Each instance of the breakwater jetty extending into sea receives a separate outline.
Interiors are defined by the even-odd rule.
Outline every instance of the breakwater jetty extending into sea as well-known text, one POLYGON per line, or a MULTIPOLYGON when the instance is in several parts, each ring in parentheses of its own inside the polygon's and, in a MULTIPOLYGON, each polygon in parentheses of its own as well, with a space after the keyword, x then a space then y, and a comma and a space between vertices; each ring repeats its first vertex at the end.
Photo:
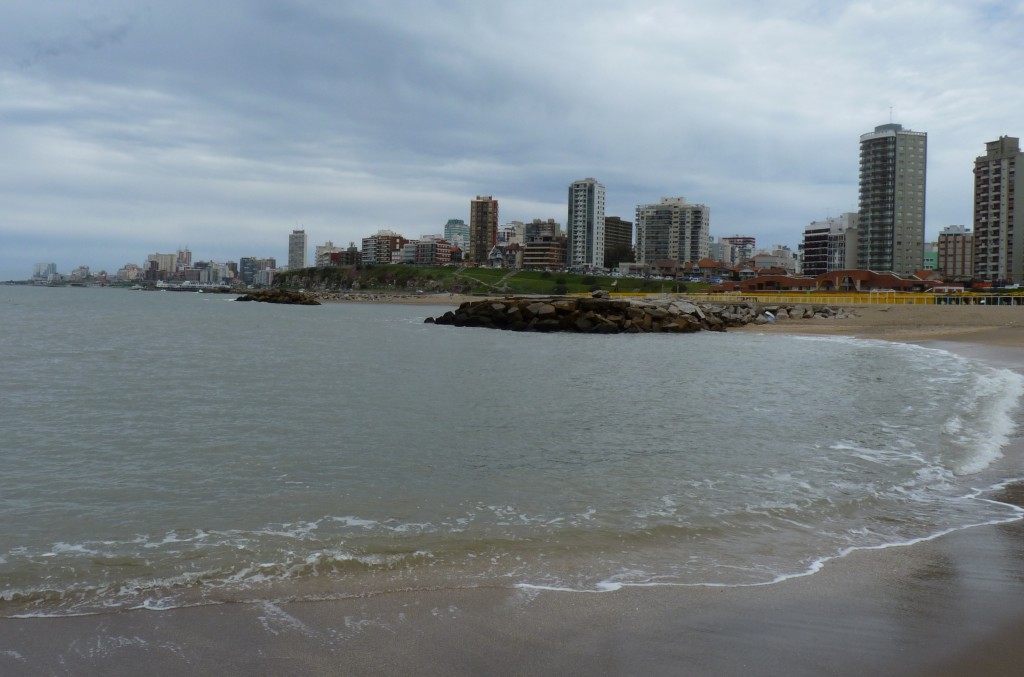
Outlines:
POLYGON ((842 318, 854 314, 845 308, 824 305, 739 303, 721 304, 675 300, 650 300, 612 299, 598 293, 593 297, 508 297, 466 302, 436 318, 428 317, 425 321, 433 324, 502 329, 516 331, 594 333, 599 334, 663 332, 682 333, 701 331, 726 331, 728 327, 818 318, 842 318))

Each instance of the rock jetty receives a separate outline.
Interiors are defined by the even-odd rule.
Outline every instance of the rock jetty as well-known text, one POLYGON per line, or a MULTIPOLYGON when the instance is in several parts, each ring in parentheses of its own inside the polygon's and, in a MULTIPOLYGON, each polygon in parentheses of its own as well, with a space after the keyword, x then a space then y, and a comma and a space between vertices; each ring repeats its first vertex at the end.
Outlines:
POLYGON ((729 327, 799 319, 847 317, 853 314, 842 308, 806 304, 781 305, 744 302, 715 304, 680 300, 665 301, 614 299, 599 296, 591 298, 565 297, 512 297, 467 302, 439 317, 428 317, 425 322, 434 324, 502 329, 517 331, 592 333, 601 334, 667 332, 725 331, 729 327))
POLYGON ((271 289, 267 290, 258 290, 250 291, 234 300, 244 302, 251 301, 280 304, 305 305, 321 305, 319 301, 310 295, 300 292, 281 289, 271 289))

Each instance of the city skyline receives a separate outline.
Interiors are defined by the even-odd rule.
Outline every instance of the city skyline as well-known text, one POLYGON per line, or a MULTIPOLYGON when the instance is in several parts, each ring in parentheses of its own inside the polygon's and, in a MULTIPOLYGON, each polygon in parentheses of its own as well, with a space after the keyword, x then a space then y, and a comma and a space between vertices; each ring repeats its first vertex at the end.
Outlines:
POLYGON ((280 2, 272 8, 227 0, 215 6, 99 0, 84 6, 41 4, 0 9, 0 79, 5 89, 0 140, 7 153, 0 179, 0 279, 22 279, 38 261, 55 261, 65 271, 83 264, 110 272, 147 254, 188 244, 205 259, 228 260, 251 254, 287 259, 281 232, 304 228, 314 242, 349 242, 386 227, 413 235, 438 232, 450 218, 469 220, 467 200, 489 194, 501 202, 501 221, 565 218, 565 185, 580 177, 597 176, 607 188, 606 214, 628 218, 638 205, 679 194, 710 207, 712 235, 750 234, 761 243, 797 246, 805 224, 858 209, 858 136, 892 120, 929 133, 926 241, 934 241, 946 225, 973 223, 973 163, 993 138, 1018 135, 1024 93, 1011 86, 1024 68, 1015 31, 1024 13, 1014 2, 935 6, 912 1, 837 3, 799 1, 696 7, 664 2, 518 4, 491 8, 454 0, 441 6, 402 2, 379 6, 314 6, 280 2))

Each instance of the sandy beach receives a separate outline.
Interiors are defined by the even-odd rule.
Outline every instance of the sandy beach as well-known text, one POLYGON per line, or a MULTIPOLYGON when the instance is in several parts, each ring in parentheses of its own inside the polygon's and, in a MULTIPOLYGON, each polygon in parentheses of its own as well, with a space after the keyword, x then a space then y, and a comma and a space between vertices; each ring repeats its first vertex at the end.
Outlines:
MULTIPOLYGON (((861 551, 827 563, 819 572, 770 585, 747 587, 651 587, 596 594, 510 589, 437 589, 322 602, 262 602, 52 619, 0 619, 0 675, 280 675, 1018 675, 1024 662, 1024 644, 1018 639, 1024 620, 1024 522, 970 528, 910 546, 861 551)), ((1024 307, 864 306, 848 319, 782 321, 739 331, 833 335, 922 343, 1024 371, 1024 307)), ((1004 454, 1016 468, 1024 456, 1020 430, 1004 454)), ((1013 484, 992 499, 1021 504, 1024 490, 1013 484)), ((462 299, 427 297, 410 302, 454 306, 462 299)))
POLYGON ((992 346, 1024 348, 1024 308, 1008 306, 879 305, 878 305, 852 306, 855 316, 840 319, 781 320, 771 325, 751 325, 737 330, 770 333, 791 333, 825 335, 843 335, 884 340, 920 343, 927 341, 945 341, 972 342, 992 346))

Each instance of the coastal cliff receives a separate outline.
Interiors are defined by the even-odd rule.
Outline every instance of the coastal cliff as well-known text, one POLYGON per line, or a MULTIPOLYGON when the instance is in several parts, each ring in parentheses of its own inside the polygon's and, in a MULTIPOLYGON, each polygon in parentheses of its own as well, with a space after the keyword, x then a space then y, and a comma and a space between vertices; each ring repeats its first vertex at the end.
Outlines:
POLYGON ((845 317, 850 314, 848 310, 826 306, 800 305, 765 305, 754 303, 722 304, 694 303, 682 300, 660 301, 612 299, 598 296, 591 298, 563 297, 510 297, 467 302, 437 318, 428 317, 424 322, 442 325, 481 327, 519 331, 589 333, 603 334, 660 332, 683 333, 702 331, 725 331, 729 327, 751 324, 766 324, 782 320, 845 317))

